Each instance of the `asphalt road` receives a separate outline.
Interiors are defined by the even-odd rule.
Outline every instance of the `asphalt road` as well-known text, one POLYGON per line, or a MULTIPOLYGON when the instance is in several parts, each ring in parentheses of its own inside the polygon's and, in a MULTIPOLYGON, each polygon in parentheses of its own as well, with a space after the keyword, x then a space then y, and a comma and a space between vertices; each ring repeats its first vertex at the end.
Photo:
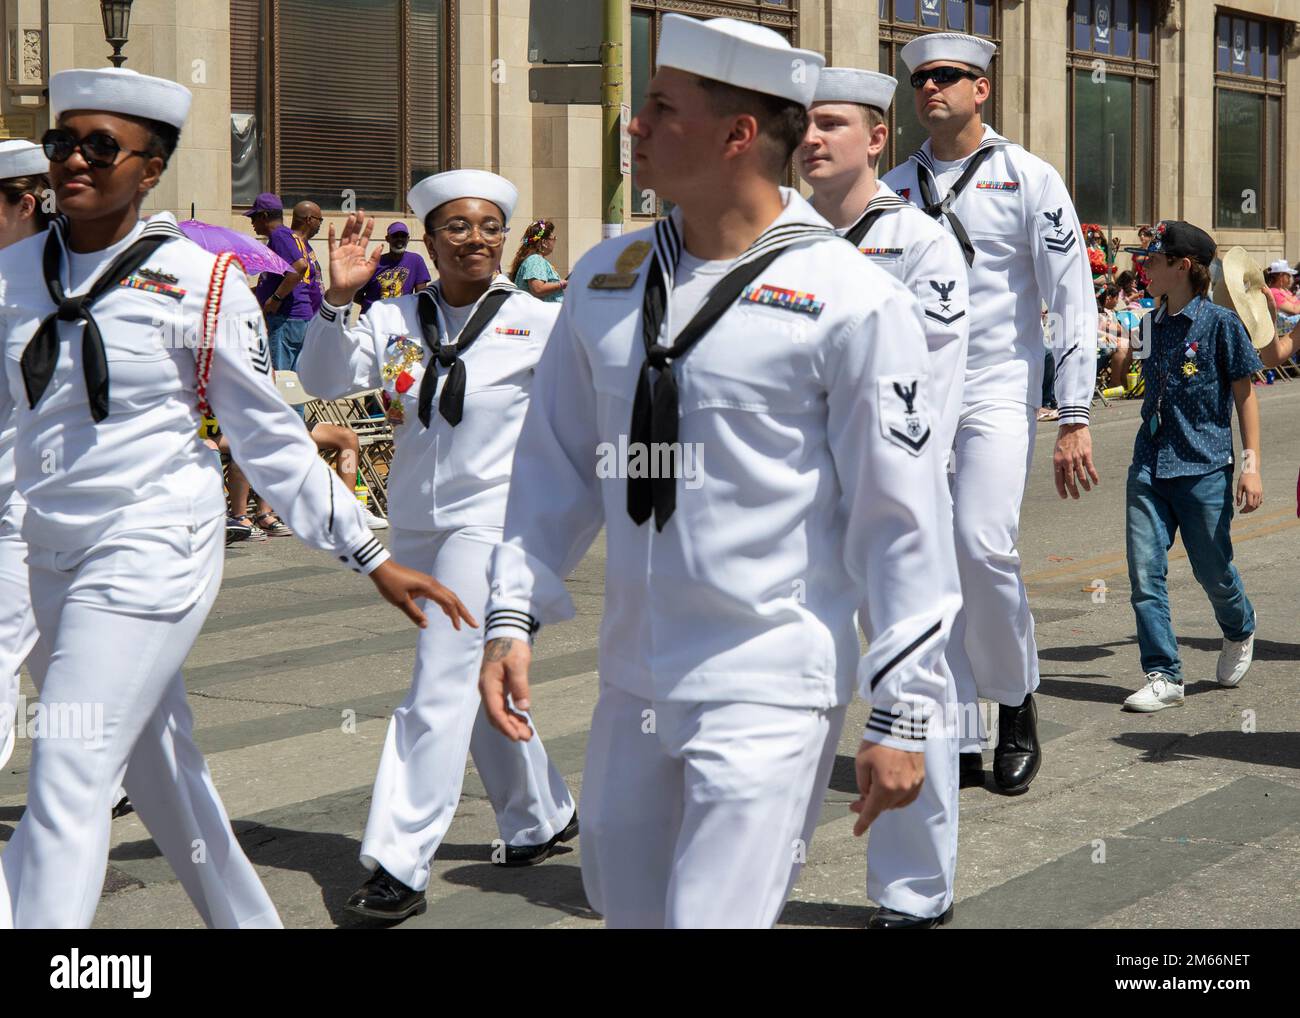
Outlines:
MULTIPOLYGON (((1037 626, 1043 677, 1039 702, 1046 761, 1030 793, 1013 799, 982 788, 963 791, 956 925, 968 927, 1191 927, 1296 926, 1300 914, 1300 708, 1296 694, 1300 636, 1291 629, 1300 592, 1294 483, 1300 466, 1300 381, 1263 389, 1265 504, 1234 525, 1237 561, 1261 620, 1255 666, 1239 689, 1222 691, 1212 679, 1220 638, 1209 607, 1176 547, 1170 577, 1174 614, 1189 683, 1186 707, 1149 716, 1120 713, 1120 703, 1141 682, 1124 558, 1123 481, 1137 424, 1134 403, 1095 408, 1094 442, 1104 483, 1080 502, 1060 503, 1050 481, 1051 429, 1041 431, 1022 521, 1022 558, 1037 626)), ((388 715, 406 694, 416 633, 397 612, 379 602, 369 584, 289 538, 230 549, 223 592, 188 663, 187 680, 199 741, 243 844, 289 927, 354 925, 341 906, 364 875, 356 856, 388 715)), ((435 863, 428 912, 400 927, 566 927, 599 924, 585 902, 579 871, 580 842, 537 868, 506 871, 489 864, 495 825, 480 782, 471 767, 460 810, 435 863)), ((585 741, 596 692, 596 637, 601 609, 603 547, 596 545, 572 578, 577 619, 542 632, 536 651, 535 716, 550 752, 580 798, 585 741)), ((780 921, 791 926, 860 928, 873 909, 865 894, 864 843, 851 836, 852 754, 867 711, 855 703, 807 867, 780 921)), ((200 920, 136 816, 115 821, 109 873, 97 927, 194 927, 200 920)), ((30 745, 22 741, 0 778, 0 841, 7 841, 22 811, 30 745)))

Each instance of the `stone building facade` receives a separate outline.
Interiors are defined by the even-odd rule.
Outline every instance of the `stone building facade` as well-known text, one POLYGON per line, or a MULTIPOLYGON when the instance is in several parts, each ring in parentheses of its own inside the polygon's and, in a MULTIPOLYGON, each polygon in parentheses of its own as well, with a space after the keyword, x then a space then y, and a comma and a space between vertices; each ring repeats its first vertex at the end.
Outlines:
MULTIPOLYGON (((528 96, 528 0, 135 0, 126 66, 182 81, 196 93, 194 109, 180 149, 152 204, 182 216, 236 224, 255 190, 279 190, 287 204, 305 196, 320 201, 332 221, 357 204, 386 221, 409 216, 401 197, 413 178, 456 166, 492 169, 514 180, 522 192, 515 227, 537 215, 560 224, 555 260, 563 270, 601 237, 601 124, 599 107, 533 105, 528 96)), ((905 77, 897 51, 918 33, 959 27, 992 37, 999 45, 989 119, 1003 132, 1062 170, 1085 220, 1106 224, 1127 241, 1141 224, 1164 218, 1185 218, 1209 228, 1223 245, 1243 244, 1260 258, 1300 257, 1300 171, 1300 131, 1289 130, 1287 83, 1300 80, 1299 0, 872 0, 633 0, 625 5, 623 60, 625 101, 634 105, 653 69, 654 42, 665 12, 754 19, 785 33, 796 45, 824 51, 834 64, 884 69, 905 77)), ((0 137, 39 137, 49 125, 44 89, 51 72, 75 66, 104 66, 108 49, 96 0, 0 0, 5 79, 0 94, 0 137)), ((891 157, 903 159, 917 139, 905 80, 894 119, 891 157)), ((628 181, 626 225, 648 221, 656 208, 628 181)))

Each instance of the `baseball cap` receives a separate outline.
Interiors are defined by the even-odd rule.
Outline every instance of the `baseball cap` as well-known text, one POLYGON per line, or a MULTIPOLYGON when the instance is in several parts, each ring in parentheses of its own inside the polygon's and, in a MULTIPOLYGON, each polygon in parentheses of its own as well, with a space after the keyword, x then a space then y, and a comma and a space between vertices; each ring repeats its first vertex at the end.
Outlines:
POLYGON ((259 194, 255 199, 252 206, 243 215, 250 218, 261 212, 283 212, 283 205, 278 195, 269 192, 259 194))
POLYGON ((1208 267, 1214 261, 1217 245, 1213 238, 1203 230, 1185 221, 1162 221, 1154 227, 1154 239, 1145 247, 1124 247, 1125 251, 1136 254, 1146 255, 1161 254, 1175 258, 1187 257, 1208 267))
POLYGON ((393 222, 388 228, 386 232, 386 237, 391 237, 397 234, 403 234, 409 236, 409 228, 402 222, 393 222))

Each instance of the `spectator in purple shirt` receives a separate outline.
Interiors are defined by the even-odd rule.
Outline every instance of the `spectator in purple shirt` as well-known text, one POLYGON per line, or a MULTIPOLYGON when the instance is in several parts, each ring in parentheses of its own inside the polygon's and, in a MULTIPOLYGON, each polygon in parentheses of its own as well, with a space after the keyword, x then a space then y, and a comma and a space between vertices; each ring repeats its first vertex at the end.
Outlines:
POLYGON ((254 292, 263 309, 266 320, 273 365, 276 370, 294 370, 307 325, 319 305, 321 298, 319 265, 307 241, 319 230, 322 220, 319 207, 309 202, 300 202, 294 209, 293 228, 285 227, 283 220, 283 206, 278 196, 266 193, 259 195, 247 213, 257 234, 267 238, 269 247, 291 265, 291 272, 281 275, 263 273, 254 292))
POLYGON ((379 265, 367 284, 354 298, 363 314, 377 301, 401 296, 426 289, 431 284, 431 277, 423 258, 407 250, 409 242, 409 232, 404 223, 394 222, 387 230, 388 251, 380 257, 379 265))

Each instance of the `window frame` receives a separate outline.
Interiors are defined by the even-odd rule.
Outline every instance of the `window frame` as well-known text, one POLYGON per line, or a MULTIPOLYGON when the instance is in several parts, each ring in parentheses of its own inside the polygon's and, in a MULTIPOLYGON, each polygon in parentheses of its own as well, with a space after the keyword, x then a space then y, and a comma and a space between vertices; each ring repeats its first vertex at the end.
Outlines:
MULTIPOLYGON (((779 5, 771 0, 712 0, 708 3, 691 0, 631 0, 629 17, 635 17, 638 12, 651 15, 649 71, 653 77, 662 28, 663 16, 672 12, 697 17, 728 17, 759 24, 788 34, 793 46, 800 47, 800 0, 785 0, 779 5)), ((656 197, 654 213, 641 212, 640 197, 632 187, 632 178, 629 174, 629 218, 640 223, 652 222, 664 215, 664 201, 656 197)), ((632 64, 631 43, 629 39, 625 61, 630 103, 631 70, 632 64)))
POLYGON ((1131 177, 1129 201, 1136 222, 1107 224, 1108 228, 1135 228, 1155 221, 1159 203, 1160 132, 1157 126, 1160 103, 1160 63, 1159 58, 1160 6, 1155 0, 1132 0, 1131 55, 1126 57, 1075 48, 1075 0, 1070 0, 1067 6, 1066 31, 1067 111, 1067 185, 1072 197, 1076 192, 1075 169, 1076 121, 1075 71, 1094 71, 1099 61, 1105 74, 1132 81, 1132 97, 1130 111, 1132 130, 1131 140, 1134 153, 1138 151, 1137 136, 1140 122, 1139 79, 1152 84, 1152 158, 1148 167, 1146 184, 1150 195, 1149 219, 1144 221, 1138 206, 1138 176, 1135 172, 1131 177), (1150 58, 1137 57, 1137 7, 1144 2, 1151 3, 1152 37, 1150 58))
MULTIPOLYGON (((933 33, 955 31, 947 27, 946 3, 941 0, 939 27, 929 27, 921 24, 922 0, 915 0, 917 12, 916 21, 895 21, 893 14, 893 0, 889 0, 889 16, 879 15, 880 6, 877 0, 876 11, 878 22, 878 63, 880 51, 887 51, 890 55, 890 66, 879 66, 877 70, 897 78, 901 88, 905 85, 910 89, 907 73, 898 74, 900 65, 906 73, 906 65, 901 62, 901 49, 910 41, 933 33)), ((987 39, 998 45, 1000 51, 994 55, 985 76, 989 78, 992 87, 991 96, 982 113, 984 123, 997 130, 997 125, 1002 122, 1003 97, 999 86, 999 69, 1003 22, 1001 4, 995 1, 990 5, 991 25, 989 34, 981 34, 977 37, 987 39)), ((894 167, 909 157, 911 152, 900 154, 896 150, 897 138, 896 103, 892 103, 886 118, 889 134, 889 140, 881 158, 881 166, 894 167)), ((968 31, 974 33, 974 0, 966 0, 968 31)))
MULTIPOLYGON (((270 192, 282 194, 282 160, 279 145, 281 112, 279 98, 280 81, 278 57, 279 51, 280 0, 261 0, 261 18, 265 29, 259 42, 258 120, 264 127, 261 156, 260 177, 270 192)), ((460 0, 437 0, 441 3, 445 37, 440 92, 445 98, 439 130, 439 146, 445 154, 442 170, 452 170, 460 166, 459 135, 459 30, 460 0)), ((401 71, 400 93, 403 112, 401 119, 404 128, 397 139, 399 173, 396 190, 399 209, 366 209, 380 215, 406 216, 409 212, 404 199, 411 186, 410 137, 405 127, 409 120, 409 30, 411 22, 411 0, 399 0, 401 27, 398 49, 401 71)), ((232 213, 242 213, 252 206, 232 202, 232 213)), ((339 213, 334 209, 323 209, 326 215, 339 213)))
POLYGON ((1212 195, 1212 220, 1214 229, 1254 232, 1281 232, 1284 228, 1286 207, 1285 158, 1287 134, 1286 111, 1286 84, 1287 22, 1216 5, 1210 44, 1212 48, 1211 64, 1214 68, 1213 96, 1212 195), (1264 169, 1259 193, 1260 206, 1258 227, 1220 225, 1219 120, 1219 97, 1223 90, 1261 96, 1264 104, 1261 131, 1260 165, 1264 169), (1219 18, 1232 20, 1239 19, 1246 22, 1247 32, 1251 23, 1259 23, 1264 41, 1262 75, 1219 70, 1217 58, 1219 18), (1278 103, 1278 154, 1274 165, 1270 166, 1268 158, 1268 106, 1270 99, 1278 103), (1269 79, 1267 42, 1270 26, 1277 29, 1279 41, 1279 79, 1269 79), (1275 183, 1278 192, 1276 209, 1271 209, 1269 197, 1275 183))

